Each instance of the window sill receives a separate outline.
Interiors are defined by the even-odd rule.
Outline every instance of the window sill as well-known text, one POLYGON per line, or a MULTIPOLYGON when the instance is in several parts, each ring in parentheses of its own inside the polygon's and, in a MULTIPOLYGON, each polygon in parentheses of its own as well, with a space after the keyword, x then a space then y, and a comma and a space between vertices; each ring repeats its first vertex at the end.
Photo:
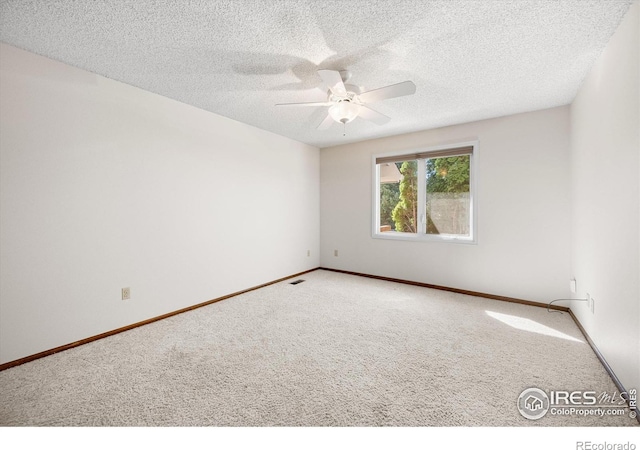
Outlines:
POLYGON ((449 235, 434 235, 405 233, 390 231, 373 233, 372 237, 375 239, 391 240, 412 241, 446 243, 465 244, 477 244, 477 241, 471 237, 464 237, 449 235))

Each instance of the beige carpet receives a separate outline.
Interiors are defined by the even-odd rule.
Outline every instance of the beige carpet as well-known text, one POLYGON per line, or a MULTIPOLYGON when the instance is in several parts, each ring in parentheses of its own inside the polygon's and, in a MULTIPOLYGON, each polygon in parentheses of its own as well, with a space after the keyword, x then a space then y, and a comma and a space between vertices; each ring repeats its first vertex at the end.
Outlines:
POLYGON ((548 416, 533 422, 522 417, 515 406, 522 389, 615 391, 614 385, 570 317, 537 308, 319 270, 300 277, 307 281, 293 286, 286 281, 4 371, 0 373, 0 425, 81 426, 585 426, 638 425, 626 417, 573 417, 548 416))

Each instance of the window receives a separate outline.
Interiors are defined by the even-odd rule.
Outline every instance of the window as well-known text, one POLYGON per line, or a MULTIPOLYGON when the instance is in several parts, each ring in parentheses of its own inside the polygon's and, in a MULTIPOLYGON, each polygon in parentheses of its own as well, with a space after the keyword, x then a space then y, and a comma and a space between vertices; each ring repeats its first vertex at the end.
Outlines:
POLYGON ((374 157, 375 179, 373 236, 377 238, 397 239, 475 242, 474 195, 474 158, 477 153, 477 143, 467 143, 454 146, 440 147, 392 155, 381 155, 374 157))

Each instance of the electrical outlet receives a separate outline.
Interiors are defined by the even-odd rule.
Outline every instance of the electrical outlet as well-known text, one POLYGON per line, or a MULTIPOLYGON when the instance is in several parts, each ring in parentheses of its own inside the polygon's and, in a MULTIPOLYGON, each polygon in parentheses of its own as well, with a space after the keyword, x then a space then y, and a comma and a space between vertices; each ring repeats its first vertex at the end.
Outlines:
POLYGON ((309 258, 311 254, 310 250, 307 250, 307 255, 309 258))
POLYGON ((571 279, 570 280, 570 289, 571 293, 576 293, 577 289, 577 285, 576 280, 577 279, 573 278, 571 279))
POLYGON ((334 256, 337 257, 338 257, 338 250, 334 250, 334 256))
POLYGON ((587 306, 592 314, 596 313, 595 312, 595 299, 588 293, 586 293, 587 305, 587 306))
POLYGON ((121 289, 122 300, 126 300, 130 299, 131 294, 129 286, 124 288, 121 289))

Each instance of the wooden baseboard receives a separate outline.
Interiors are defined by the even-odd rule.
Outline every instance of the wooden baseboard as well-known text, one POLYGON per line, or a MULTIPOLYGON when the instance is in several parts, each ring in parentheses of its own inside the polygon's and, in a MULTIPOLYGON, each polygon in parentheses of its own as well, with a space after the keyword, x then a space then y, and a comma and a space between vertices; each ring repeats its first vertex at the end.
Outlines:
POLYGON ((319 268, 314 268, 256 286, 240 291, 184 308, 142 321, 77 341, 35 354, 12 361, 6 363, 0 364, 0 371, 26 363, 47 356, 82 345, 101 339, 151 323, 205 306, 261 288, 317 270, 319 268))
MULTIPOLYGON (((578 319, 575 315, 572 310, 569 309, 568 313, 572 318, 575 323, 583 335, 598 359, 612 380, 614 384, 620 393, 624 392, 628 392, 625 388, 622 383, 595 344, 578 319)), ((640 417, 638 414, 636 418, 640 424, 640 417)))
MULTIPOLYGON (((388 277, 367 274, 342 270, 322 267, 319 269, 340 273, 393 282, 417 286, 457 293, 484 298, 515 303, 532 306, 548 308, 547 304, 533 301, 497 295, 479 292, 460 289, 444 286, 443 286, 388 277)), ((568 312, 569 308, 562 306, 554 305, 550 305, 549 308, 560 311, 568 312)))
POLYGON ((621 392, 625 392, 624 387, 613 371, 610 366, 607 362, 604 357, 588 334, 578 319, 573 312, 574 311, 569 310, 569 313, 575 323, 578 327, 588 343, 605 369, 612 379, 617 389, 621 392))

